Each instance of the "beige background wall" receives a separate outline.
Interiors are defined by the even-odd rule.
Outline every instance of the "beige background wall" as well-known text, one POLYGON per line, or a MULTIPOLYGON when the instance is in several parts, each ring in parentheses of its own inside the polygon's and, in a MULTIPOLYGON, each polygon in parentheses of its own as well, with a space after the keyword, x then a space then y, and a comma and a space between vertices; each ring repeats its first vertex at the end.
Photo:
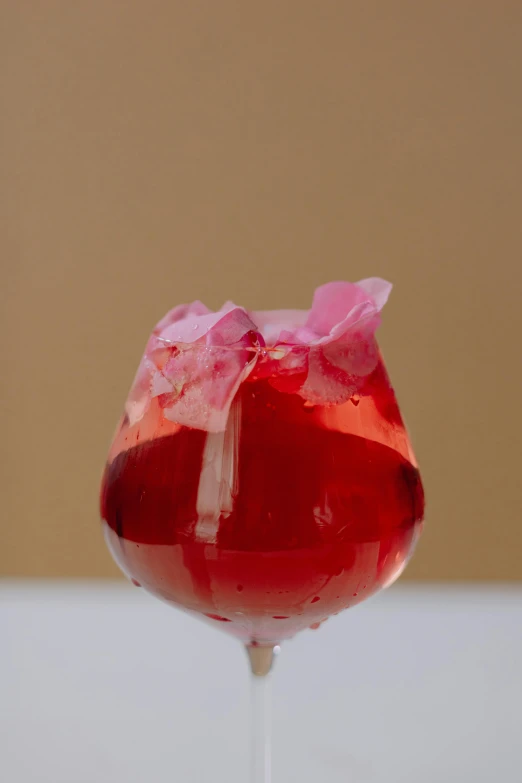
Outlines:
POLYGON ((270 1, 4 0, 2 31, 2 249, 2 492, 0 572, 5 575, 112 575, 117 572, 104 548, 97 523, 97 486, 109 440, 148 332, 169 306, 198 297, 215 307, 228 297, 250 307, 308 306, 314 286, 327 280, 382 275, 397 284, 381 329, 381 342, 424 469, 429 523, 408 577, 430 579, 517 579, 522 577, 521 470, 521 407, 522 2, 495 0, 270 1))

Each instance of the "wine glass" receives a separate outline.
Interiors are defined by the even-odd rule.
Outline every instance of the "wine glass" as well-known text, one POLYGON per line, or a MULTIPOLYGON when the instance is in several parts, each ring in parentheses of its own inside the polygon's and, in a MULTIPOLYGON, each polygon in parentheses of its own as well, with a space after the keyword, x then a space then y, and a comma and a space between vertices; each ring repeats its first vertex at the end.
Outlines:
POLYGON ((391 285, 376 278, 357 283, 329 283, 316 290, 310 311, 247 312, 229 302, 215 314, 199 302, 174 308, 160 321, 149 340, 110 450, 102 484, 101 511, 107 544, 116 562, 135 585, 237 637, 247 647, 252 675, 252 783, 267 783, 270 778, 267 676, 280 643, 307 628, 317 629, 327 618, 366 599, 395 580, 405 567, 421 528, 424 508, 423 490, 410 443, 374 334, 391 285))

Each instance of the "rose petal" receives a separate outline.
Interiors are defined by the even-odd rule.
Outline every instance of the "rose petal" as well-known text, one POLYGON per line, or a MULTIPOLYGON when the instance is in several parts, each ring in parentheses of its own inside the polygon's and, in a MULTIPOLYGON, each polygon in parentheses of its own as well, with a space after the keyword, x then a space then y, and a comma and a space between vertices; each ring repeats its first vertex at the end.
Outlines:
POLYGON ((327 336, 333 328, 347 319, 357 306, 368 302, 374 306, 373 300, 367 292, 356 284, 345 282, 332 282, 318 287, 314 294, 312 306, 305 325, 320 336, 327 336))
POLYGON ((279 343, 295 346, 302 345, 309 345, 313 342, 318 339, 318 335, 306 326, 296 328, 294 331, 288 331, 286 330, 282 331, 279 337, 279 343))
POLYGON ((158 334, 172 324, 189 317, 206 315, 211 312, 203 303, 197 300, 189 304, 182 304, 177 306, 172 309, 159 321, 154 330, 155 333, 158 334))
POLYGON ((230 345, 240 341, 247 332, 255 331, 256 327, 244 309, 234 306, 233 309, 199 316, 189 316, 168 326, 158 334, 159 339, 168 344, 180 343, 185 344, 193 343, 199 340, 204 340, 209 344, 215 344, 230 345))
POLYGON ((320 288, 314 297, 314 307, 330 307, 328 318, 322 316, 317 308, 313 318, 312 314, 306 325, 314 324, 317 329, 330 327, 329 333, 311 343, 312 348, 321 348, 320 353, 311 352, 307 382, 303 388, 303 396, 318 398, 323 394, 325 401, 336 402, 343 396, 347 399, 362 388, 364 378, 374 370, 378 362, 378 350, 374 335, 380 321, 380 310, 387 298, 391 289, 391 284, 377 278, 373 278, 356 285, 360 293, 354 292, 351 284, 328 284, 320 288), (350 308, 342 320, 332 325, 333 320, 343 312, 342 298, 343 294, 350 308), (344 384, 346 390, 343 395, 340 387, 344 384))
POLYGON ((248 350, 250 343, 242 349, 233 349, 199 344, 180 352, 170 360, 165 369, 165 377, 172 382, 173 389, 179 390, 179 394, 170 396, 164 409, 164 416, 170 420, 183 425, 214 432, 225 430, 231 404, 239 386, 251 372, 256 362, 257 354, 248 350))
POLYGON ((267 346, 275 345, 280 341, 285 341, 281 335, 283 331, 288 334, 293 334, 298 327, 304 326, 309 312, 305 310, 274 310, 272 311, 254 311, 250 314, 257 327, 261 332, 267 346))
POLYGON ((310 350, 308 360, 308 373, 305 382, 299 392, 306 400, 315 404, 339 404, 346 401, 355 393, 357 386, 353 379, 340 368, 330 363, 326 357, 322 348, 318 347, 310 350))
POLYGON ((173 308, 157 325, 148 343, 126 404, 126 410, 132 425, 145 414, 153 397, 163 409, 165 417, 184 425, 214 431, 224 430, 233 398, 241 382, 255 369, 255 378, 267 378, 273 386, 289 393, 298 393, 306 399, 317 404, 336 404, 349 398, 364 385, 363 380, 371 374, 377 364, 378 354, 374 333, 380 321, 380 312, 388 297, 392 285, 378 278, 370 278, 356 283, 334 282, 319 287, 315 292, 311 310, 256 311, 250 314, 232 302, 226 302, 219 312, 213 313, 199 301, 173 308))
POLYGON ((364 377, 373 372, 378 362, 378 347, 372 330, 368 333, 344 335, 344 339, 322 345, 322 352, 329 363, 341 369, 350 376, 364 377))
MULTIPOLYGON (((269 382, 274 388, 287 393, 299 393, 301 388, 306 380, 308 372, 308 358, 310 350, 308 346, 294 346, 284 351, 283 356, 279 359, 272 361, 272 371, 269 378, 269 382)), ((283 346, 275 350, 279 352, 283 346)))
POLYGON ((252 369, 257 358, 256 347, 259 343, 253 323, 244 309, 237 307, 231 303, 218 313, 211 313, 199 302, 172 310, 159 324, 149 341, 126 404, 127 413, 133 424, 145 414, 153 397, 157 397, 166 418, 185 425, 213 431, 224 430, 233 397, 240 383, 252 369))
POLYGON ((179 342, 188 347, 173 353, 163 370, 163 375, 172 385, 173 392, 165 398, 164 416, 183 425, 215 432, 225 430, 231 403, 240 384, 252 370, 257 358, 255 348, 258 344, 254 324, 243 309, 231 304, 219 312, 185 320, 167 327, 158 337, 165 342, 179 342))
POLYGON ((385 280, 380 278, 368 278, 358 282, 357 285, 365 290, 372 298, 378 310, 382 310, 388 299, 393 286, 392 284, 385 280))
POLYGON ((370 314, 352 324, 345 324, 336 326, 330 335, 317 341, 310 348, 308 375, 302 391, 302 396, 311 401, 317 402, 322 398, 325 403, 336 404, 346 401, 355 393, 360 390, 366 376, 374 370, 378 362, 378 350, 374 335, 375 329, 378 323, 379 314, 370 314))

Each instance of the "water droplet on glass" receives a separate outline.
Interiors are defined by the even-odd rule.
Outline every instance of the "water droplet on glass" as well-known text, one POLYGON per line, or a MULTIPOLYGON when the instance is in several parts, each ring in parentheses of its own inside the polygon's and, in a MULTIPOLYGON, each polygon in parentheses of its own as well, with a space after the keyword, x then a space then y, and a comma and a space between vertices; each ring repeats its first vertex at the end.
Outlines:
POLYGON ((290 618, 287 616, 273 616, 273 619, 279 620, 288 619, 290 618))
POLYGON ((319 601, 320 601, 320 597, 319 596, 315 596, 312 600, 311 603, 315 603, 319 601))
POLYGON ((357 597, 358 593, 354 593, 353 596, 353 597, 357 597))
POLYGON ((216 614, 208 613, 206 613, 206 616, 210 619, 212 619, 221 622, 232 622, 227 618, 223 617, 216 614))
POLYGON ((242 592, 244 588, 243 585, 239 584, 236 589, 237 589, 237 592, 242 592))
POLYGON ((196 324, 192 326, 193 330, 196 330, 200 327, 198 326, 200 325, 196 324))
POLYGON ((132 578, 131 581, 132 584, 137 587, 141 587, 141 585, 136 579, 132 578))

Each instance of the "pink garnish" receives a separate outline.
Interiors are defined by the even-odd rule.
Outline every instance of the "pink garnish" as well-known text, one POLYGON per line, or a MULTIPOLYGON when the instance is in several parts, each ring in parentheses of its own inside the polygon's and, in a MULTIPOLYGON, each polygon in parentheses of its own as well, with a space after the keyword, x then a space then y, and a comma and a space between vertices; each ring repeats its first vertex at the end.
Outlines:
POLYGON ((126 404, 126 411, 132 426, 144 416, 153 398, 157 398, 166 418, 183 425, 215 432, 225 430, 230 406, 240 384, 254 370, 256 377, 267 377, 274 386, 282 391, 299 394, 311 404, 335 404, 346 401, 356 392, 364 394, 364 381, 377 365, 378 351, 374 335, 380 320, 380 312, 388 297, 392 285, 377 277, 356 283, 332 282, 315 289, 311 311, 289 310, 248 312, 228 301, 219 312, 211 312, 201 301, 175 307, 157 325, 150 338, 126 404))
POLYGON ((380 312, 391 292, 391 284, 378 278, 371 278, 355 284, 346 282, 333 282, 324 285, 315 290, 311 311, 273 311, 274 319, 270 321, 270 312, 252 313, 253 320, 257 322, 259 314, 267 345, 286 352, 271 369, 277 374, 272 382, 278 389, 284 387, 285 375, 304 375, 298 391, 306 400, 318 404, 332 404, 344 402, 360 389, 363 379, 376 368, 378 351, 374 335, 380 320, 380 312))

